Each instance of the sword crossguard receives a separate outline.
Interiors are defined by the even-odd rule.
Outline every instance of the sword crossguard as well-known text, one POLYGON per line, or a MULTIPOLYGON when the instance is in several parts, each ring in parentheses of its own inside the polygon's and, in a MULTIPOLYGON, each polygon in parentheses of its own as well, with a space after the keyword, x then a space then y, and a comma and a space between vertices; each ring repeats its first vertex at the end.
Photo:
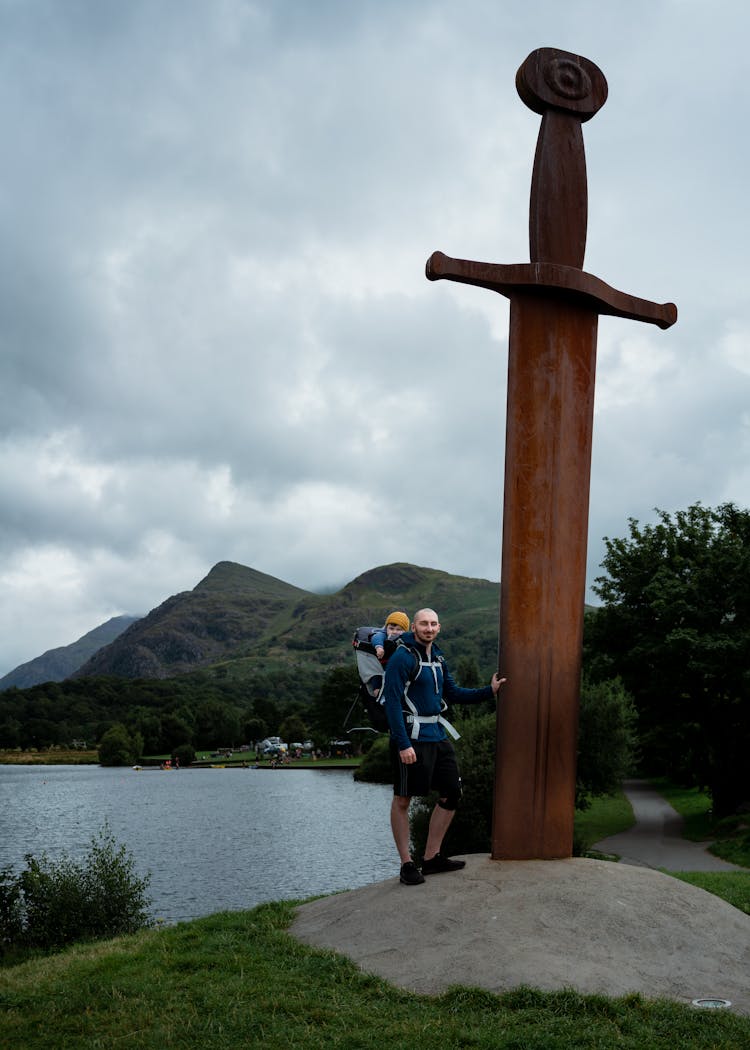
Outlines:
POLYGON ((587 178, 582 123, 592 118, 605 103, 609 92, 604 74, 591 60, 553 48, 540 48, 531 53, 516 72, 516 88, 523 102, 542 117, 532 175, 529 218, 530 263, 507 265, 491 264, 451 258, 437 251, 427 261, 426 276, 431 280, 446 279, 488 288, 510 297, 533 294, 568 297, 596 312, 652 323, 665 330, 677 320, 677 307, 672 303, 654 303, 617 290, 583 270, 587 228, 587 178))

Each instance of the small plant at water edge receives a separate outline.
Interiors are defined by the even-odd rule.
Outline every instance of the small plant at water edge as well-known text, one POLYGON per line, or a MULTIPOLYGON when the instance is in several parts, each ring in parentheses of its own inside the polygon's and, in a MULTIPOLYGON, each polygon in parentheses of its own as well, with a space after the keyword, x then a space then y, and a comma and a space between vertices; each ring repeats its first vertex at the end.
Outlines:
POLYGON ((134 874, 132 857, 123 845, 118 846, 107 825, 93 838, 84 859, 77 862, 64 854, 56 863, 43 854, 39 858, 26 854, 26 868, 17 876, 8 867, 0 873, 0 952, 21 948, 55 949, 74 942, 134 932, 151 924, 147 911, 150 902, 145 893, 151 876, 141 878, 134 874))

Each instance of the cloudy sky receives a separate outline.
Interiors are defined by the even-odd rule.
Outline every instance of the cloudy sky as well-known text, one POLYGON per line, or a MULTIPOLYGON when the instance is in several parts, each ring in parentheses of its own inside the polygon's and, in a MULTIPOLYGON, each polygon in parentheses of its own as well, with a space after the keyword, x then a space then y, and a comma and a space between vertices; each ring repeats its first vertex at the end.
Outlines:
POLYGON ((371 567, 401 560, 471 576, 499 579, 508 303, 490 292, 424 280, 424 263, 432 251, 500 263, 528 262, 528 194, 539 118, 521 103, 514 88, 515 70, 533 49, 547 45, 583 54, 601 66, 609 83, 609 102, 584 128, 589 180, 588 271, 628 293, 679 305, 679 322, 670 331, 606 317, 600 323, 589 542, 589 584, 599 572, 604 537, 625 535, 628 518, 727 500, 750 506, 750 324, 747 186, 750 8, 741 0, 568 0, 0 0, 0 363, 2 390, 0 477, 0 675, 51 647, 68 643, 115 614, 146 612, 175 592, 192 588, 220 559, 234 560, 311 590, 340 586, 371 567))

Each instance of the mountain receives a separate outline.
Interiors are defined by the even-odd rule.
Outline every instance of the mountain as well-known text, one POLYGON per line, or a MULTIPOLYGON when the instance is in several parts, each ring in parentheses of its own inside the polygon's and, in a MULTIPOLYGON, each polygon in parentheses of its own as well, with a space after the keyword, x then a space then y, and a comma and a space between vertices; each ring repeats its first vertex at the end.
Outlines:
POLYGON ((69 645, 49 650, 40 656, 20 665, 0 679, 0 691, 11 687, 26 688, 48 681, 62 681, 70 676, 102 647, 107 646, 139 618, 134 616, 118 616, 112 618, 69 645))
POLYGON ((437 608, 444 624, 443 640, 458 643, 454 657, 473 656, 481 666, 493 667, 496 654, 499 585, 488 581, 455 576, 441 571, 399 562, 367 571, 333 594, 318 595, 235 563, 220 561, 194 589, 170 597, 77 669, 70 677, 113 675, 125 678, 166 678, 211 668, 223 677, 252 680, 255 676, 287 672, 309 676, 311 684, 327 670, 351 659, 350 641, 355 629, 362 624, 382 624, 389 611, 400 607, 411 614, 425 605, 437 608))
POLYGON ((255 570, 227 561, 217 564, 194 589, 172 596, 79 667, 71 677, 111 675, 127 678, 164 678, 186 673, 247 654, 280 623, 286 625, 291 611, 318 600, 315 595, 255 570))

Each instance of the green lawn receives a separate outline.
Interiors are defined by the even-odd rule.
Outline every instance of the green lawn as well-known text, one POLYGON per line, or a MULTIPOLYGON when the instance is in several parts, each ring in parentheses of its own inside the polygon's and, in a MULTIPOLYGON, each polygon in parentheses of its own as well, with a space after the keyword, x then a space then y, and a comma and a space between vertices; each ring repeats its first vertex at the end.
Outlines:
POLYGON ((241 1047, 360 1050, 413 1050, 418 1047, 543 1050, 731 1050, 750 1045, 750 1020, 727 1012, 698 1011, 683 1005, 631 996, 615 1000, 571 992, 543 993, 527 988, 500 995, 459 987, 433 998, 403 992, 381 980, 361 973, 345 958, 300 944, 286 932, 294 906, 289 902, 260 905, 252 911, 218 914, 208 918, 77 948, 0 971, 1 1047, 22 1050, 87 1050, 102 1047, 127 1047, 133 1050, 237 1050, 241 1047))
POLYGON ((632 807, 623 793, 619 791, 613 795, 594 799, 587 810, 575 812, 574 823, 575 837, 584 852, 594 844, 602 839, 626 830, 635 823, 632 807))

